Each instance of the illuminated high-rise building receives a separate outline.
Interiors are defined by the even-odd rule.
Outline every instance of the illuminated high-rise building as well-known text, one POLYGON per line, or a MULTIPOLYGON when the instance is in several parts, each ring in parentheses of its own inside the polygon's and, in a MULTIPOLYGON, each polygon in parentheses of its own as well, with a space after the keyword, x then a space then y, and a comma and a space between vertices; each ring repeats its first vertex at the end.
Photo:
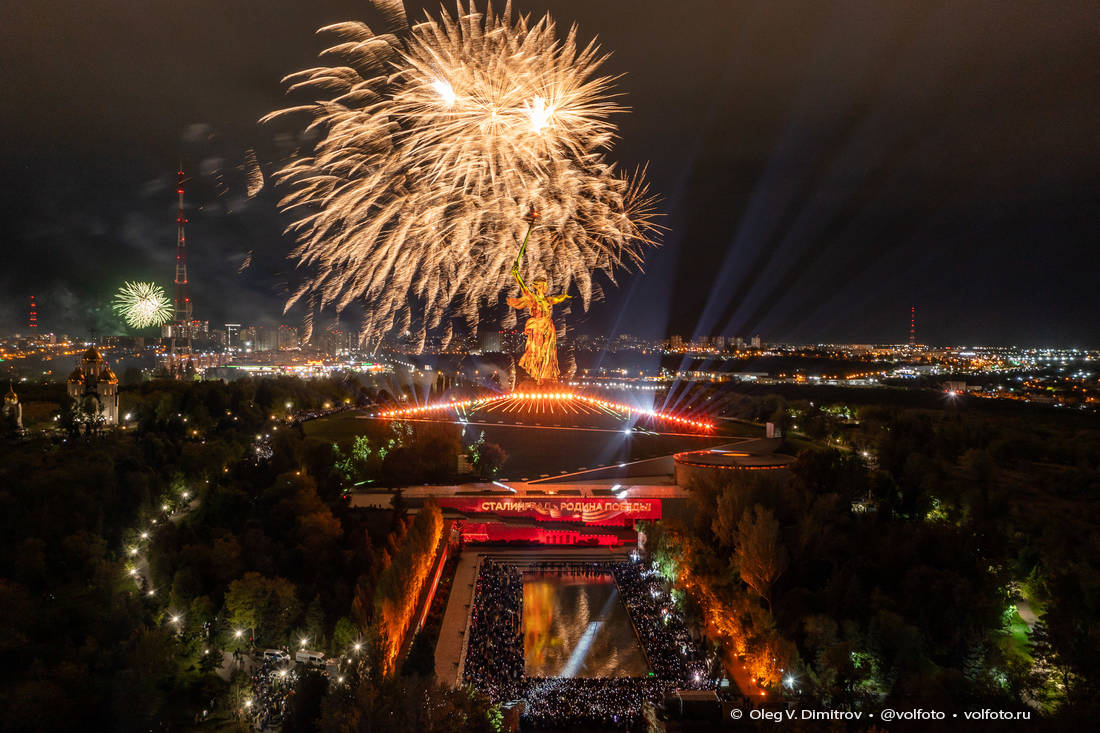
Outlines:
POLYGON ((225 323, 226 341, 226 347, 231 351, 235 351, 240 349, 241 341, 241 324, 237 323, 225 323))

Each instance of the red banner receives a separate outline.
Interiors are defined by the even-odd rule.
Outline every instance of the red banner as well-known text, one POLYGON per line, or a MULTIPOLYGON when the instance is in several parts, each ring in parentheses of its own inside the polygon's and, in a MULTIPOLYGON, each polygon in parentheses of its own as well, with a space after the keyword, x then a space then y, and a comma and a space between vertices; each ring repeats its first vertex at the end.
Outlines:
POLYGON ((638 520, 653 520, 661 518, 661 503, 659 499, 630 499, 574 497, 516 497, 495 496, 491 497, 449 497, 436 499, 441 508, 457 510, 469 515, 490 514, 506 517, 526 517, 537 521, 578 522, 588 525, 604 525, 629 526, 638 520))
POLYGON ((600 534, 599 530, 589 531, 546 529, 540 526, 516 526, 498 522, 463 522, 461 530, 463 540, 468 543, 531 542, 550 545, 591 545, 615 547, 621 545, 632 545, 637 541, 635 536, 623 537, 619 534, 634 535, 619 529, 616 533, 600 534))

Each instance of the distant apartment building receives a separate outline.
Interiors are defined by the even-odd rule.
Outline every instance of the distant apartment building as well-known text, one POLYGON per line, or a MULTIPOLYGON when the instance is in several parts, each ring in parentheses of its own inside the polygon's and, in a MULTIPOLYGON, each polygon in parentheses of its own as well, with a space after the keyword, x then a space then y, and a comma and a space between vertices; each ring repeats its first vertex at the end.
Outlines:
POLYGON ((278 327, 276 339, 277 349, 281 351, 296 350, 300 348, 299 332, 297 328, 286 324, 282 324, 278 327))
POLYGON ((502 353, 515 354, 522 352, 526 346, 526 335, 524 331, 512 329, 513 330, 501 331, 499 333, 501 340, 501 349, 502 353))
POLYGON ((490 330, 483 330, 478 332, 477 343, 477 347, 480 353, 500 353, 502 350, 502 339, 500 331, 490 330))
POLYGON ((251 352, 272 351, 278 349, 278 338, 277 329, 263 326, 249 326, 241 330, 241 350, 245 352, 251 352))
POLYGON ((225 347, 231 350, 238 350, 241 346, 241 324, 237 323, 225 323, 225 347))

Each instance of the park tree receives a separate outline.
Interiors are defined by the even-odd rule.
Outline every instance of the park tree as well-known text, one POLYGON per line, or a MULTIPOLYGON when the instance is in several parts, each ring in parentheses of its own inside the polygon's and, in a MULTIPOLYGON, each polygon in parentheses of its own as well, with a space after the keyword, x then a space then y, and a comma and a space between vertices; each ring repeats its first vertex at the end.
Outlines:
POLYGON ((484 443, 480 447, 477 453, 477 459, 474 465, 480 477, 484 479, 490 479, 496 476, 504 464, 508 457, 506 452, 499 444, 493 443, 484 443))
POLYGON ((297 617, 299 610, 295 586, 287 580, 279 577, 269 578, 254 572, 248 572, 230 584, 226 595, 225 604, 231 623, 234 627, 255 629, 256 637, 270 643, 283 642, 293 619, 297 617))
POLYGON ((334 654, 338 655, 347 653, 348 649, 360 638, 361 633, 360 629, 351 618, 345 616, 338 619, 334 627, 331 647, 334 654))
POLYGON ((771 607, 771 596, 772 586, 787 567, 787 553, 781 541, 778 521, 771 511, 758 504, 751 509, 747 509, 739 522, 736 550, 737 561, 742 580, 771 607))

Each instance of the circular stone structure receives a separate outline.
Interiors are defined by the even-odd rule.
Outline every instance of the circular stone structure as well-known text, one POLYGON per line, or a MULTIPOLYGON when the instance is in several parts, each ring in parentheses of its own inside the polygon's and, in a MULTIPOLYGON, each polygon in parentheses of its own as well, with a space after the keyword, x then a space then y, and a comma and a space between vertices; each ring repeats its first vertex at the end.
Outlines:
POLYGON ((674 455, 675 484, 685 489, 694 481, 720 478, 730 471, 764 471, 785 469, 796 460, 793 456, 768 452, 764 453, 734 449, 711 449, 682 452, 674 455))

